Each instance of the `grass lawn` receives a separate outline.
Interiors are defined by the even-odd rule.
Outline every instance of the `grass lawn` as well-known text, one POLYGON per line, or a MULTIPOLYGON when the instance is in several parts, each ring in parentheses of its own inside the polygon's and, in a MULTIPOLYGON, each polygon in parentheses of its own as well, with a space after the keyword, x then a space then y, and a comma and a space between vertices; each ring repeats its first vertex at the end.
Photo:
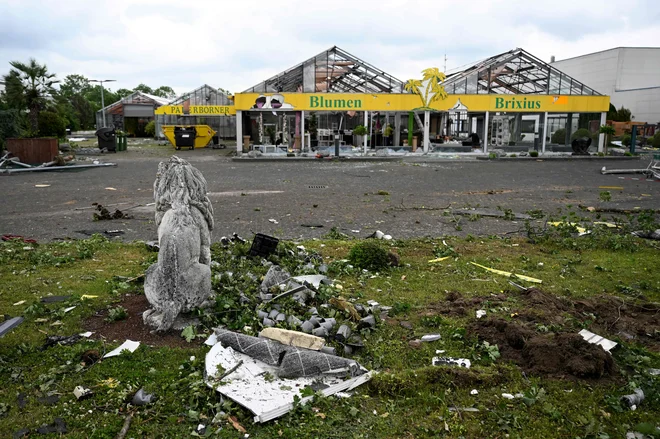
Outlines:
MULTIPOLYGON (((365 367, 379 372, 371 381, 355 390, 351 398, 319 398, 267 424, 253 424, 251 413, 206 386, 203 375, 206 347, 200 343, 219 324, 255 335, 261 328, 256 316, 259 279, 269 269, 261 261, 244 257, 250 244, 213 245, 213 286, 218 295, 215 308, 198 313, 203 325, 189 334, 190 344, 174 333, 164 342, 144 342, 136 352, 95 362, 83 360, 93 354, 102 355, 124 341, 107 335, 119 333, 129 321, 119 309, 144 292, 140 276, 157 257, 141 243, 122 244, 95 237, 88 240, 34 245, 21 242, 0 242, 0 314, 25 317, 25 322, 0 340, 0 437, 9 437, 22 428, 33 430, 62 417, 70 438, 113 438, 118 434, 128 413, 134 414, 127 437, 169 438, 194 436, 198 424, 207 425, 206 437, 244 438, 228 419, 231 415, 254 438, 419 438, 423 437, 474 438, 620 438, 633 429, 660 438, 660 376, 649 374, 649 368, 660 368, 660 277, 658 244, 612 230, 594 230, 592 234, 577 238, 570 226, 534 235, 534 239, 490 237, 443 238, 380 242, 399 256, 400 266, 379 272, 361 270, 345 260, 357 240, 327 239, 299 243, 283 242, 270 260, 288 269, 292 275, 313 273, 325 263, 336 286, 322 288, 312 305, 319 305, 338 295, 361 304, 371 299, 392 308, 372 332, 362 331, 365 347, 351 355, 365 367), (43 348, 47 335, 71 335, 86 331, 92 319, 107 319, 116 318, 86 340, 43 348), (585 328, 619 343, 610 356, 599 347, 577 343, 572 335, 585 328), (507 277, 487 271, 469 262, 543 280, 541 285, 517 279, 518 284, 535 289, 523 291, 509 284, 507 277), (641 386, 647 397, 633 412, 620 402, 620 397, 641 386), (472 367, 431 366, 435 355, 469 359, 472 367), (141 387, 157 396, 153 404, 137 407, 127 404, 141 387), (72 393, 76 385, 93 389, 94 396, 78 401, 72 393), (40 303, 42 296, 70 295, 64 302, 40 303), (427 333, 441 334, 440 340, 426 343, 417 340, 427 333), (55 395, 60 399, 50 405, 41 398, 55 395), (298 244, 306 246, 306 254, 298 255, 298 244), (477 320, 475 311, 485 310, 487 315, 477 320), (450 258, 432 264, 429 260, 446 256, 450 258)), ((349 316, 331 307, 324 309, 341 320, 349 316)), ((283 304, 288 311, 297 312, 293 301, 283 304)))

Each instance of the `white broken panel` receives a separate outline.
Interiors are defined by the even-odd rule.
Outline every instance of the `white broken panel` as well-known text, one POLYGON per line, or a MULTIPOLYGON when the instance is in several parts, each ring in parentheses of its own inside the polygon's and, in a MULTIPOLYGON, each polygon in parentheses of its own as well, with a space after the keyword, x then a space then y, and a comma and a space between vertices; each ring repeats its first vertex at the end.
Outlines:
MULTIPOLYGON (((276 376, 277 368, 270 366, 247 355, 235 351, 230 347, 226 348, 220 343, 216 343, 206 356, 206 363, 207 385, 249 410, 255 415, 254 422, 266 422, 281 416, 292 410, 294 406, 294 397, 300 397, 300 390, 308 386, 316 388, 327 397, 341 392, 349 391, 366 382, 371 378, 373 372, 369 372, 354 378, 347 379, 337 376, 323 374, 311 377, 303 377, 292 379, 281 379, 276 376), (236 370, 220 381, 214 378, 219 376, 235 367, 240 361, 244 361, 236 370)), ((301 403, 305 403, 310 400, 312 396, 301 398, 301 403)))
POLYGON ((126 340, 124 343, 112 351, 106 354, 103 358, 108 358, 121 355, 122 351, 127 350, 132 353, 139 347, 140 343, 139 341, 126 340))
POLYGON ((609 353, 611 349, 618 345, 617 343, 598 335, 591 332, 583 328, 578 334, 582 336, 584 340, 592 344, 596 344, 600 346, 609 353))
POLYGON ((312 285, 316 288, 318 289, 320 285, 323 280, 327 279, 328 278, 324 275, 304 275, 300 276, 296 276, 292 278, 294 280, 302 284, 306 282, 312 285))

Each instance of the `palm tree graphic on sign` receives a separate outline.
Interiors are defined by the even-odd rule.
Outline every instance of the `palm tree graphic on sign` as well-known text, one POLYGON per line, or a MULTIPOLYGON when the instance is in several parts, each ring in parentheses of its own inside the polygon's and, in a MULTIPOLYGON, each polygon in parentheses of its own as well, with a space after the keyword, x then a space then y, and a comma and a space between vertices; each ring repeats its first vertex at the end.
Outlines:
POLYGON ((418 95, 422 102, 422 107, 414 109, 417 110, 434 110, 429 106, 434 102, 448 98, 444 88, 441 84, 446 78, 445 74, 440 72, 438 68, 433 67, 422 70, 423 80, 411 79, 406 82, 404 88, 407 91, 418 95))

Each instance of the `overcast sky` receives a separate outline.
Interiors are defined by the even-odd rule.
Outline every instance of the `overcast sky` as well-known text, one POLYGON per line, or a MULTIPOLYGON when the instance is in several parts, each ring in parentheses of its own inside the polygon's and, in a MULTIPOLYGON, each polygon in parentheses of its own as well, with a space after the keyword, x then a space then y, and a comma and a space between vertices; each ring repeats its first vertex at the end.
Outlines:
POLYGON ((27 61, 32 56, 60 77, 76 73, 95 79, 117 79, 109 88, 132 88, 142 82, 150 86, 170 85, 180 94, 204 84, 239 92, 335 45, 402 80, 420 76, 420 70, 433 66, 443 69, 445 53, 447 71, 520 46, 547 62, 553 54, 558 60, 619 46, 660 46, 660 9, 656 0, 599 1, 563 0, 419 1, 389 0, 285 0, 281 1, 231 0, 201 1, 107 0, 0 0, 0 73, 6 74, 11 60, 27 61))

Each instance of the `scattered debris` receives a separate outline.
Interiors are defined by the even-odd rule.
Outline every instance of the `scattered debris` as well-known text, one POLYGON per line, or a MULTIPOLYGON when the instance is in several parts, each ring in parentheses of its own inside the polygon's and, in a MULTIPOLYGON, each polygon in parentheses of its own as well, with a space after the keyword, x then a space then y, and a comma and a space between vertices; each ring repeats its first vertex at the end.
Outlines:
POLYGON ((284 345, 297 347, 319 351, 326 342, 323 338, 318 337, 301 332, 288 330, 279 328, 265 328, 259 333, 259 337, 265 338, 276 341, 284 345))
POLYGON ((6 320, 0 324, 0 337, 2 337, 7 333, 22 323, 23 323, 24 319, 23 317, 14 317, 7 320, 6 320))
POLYGON ((453 210, 456 214, 461 215, 465 215, 469 216, 474 215, 499 218, 521 220, 527 220, 532 219, 531 215, 512 212, 508 209, 504 211, 491 209, 486 209, 467 208, 463 209, 459 209, 453 210))
POLYGON ((146 393, 143 388, 140 388, 135 394, 132 399, 131 402, 132 405, 139 406, 146 405, 151 403, 154 397, 154 395, 152 394, 146 393))
MULTIPOLYGON (((392 240, 392 236, 387 234, 385 234, 381 231, 380 230, 376 230, 373 234, 369 235, 367 238, 377 239, 386 240, 392 240)), ((358 233, 359 233, 359 230, 355 231, 354 229, 353 232, 358 233)))
POLYGON ((58 417, 59 418, 55 418, 53 423, 49 425, 44 424, 37 429, 37 433, 41 434, 58 433, 67 433, 67 428, 65 423, 63 419, 58 417))
POLYGON ((116 437, 116 439, 124 439, 130 427, 133 418, 133 414, 131 411, 126 417, 123 425, 116 437))
POLYGON ((434 259, 428 261, 428 263, 436 263, 441 262, 450 258, 452 257, 450 256, 444 256, 446 257, 441 257, 434 259))
POLYGON ((140 343, 139 341, 126 340, 123 344, 118 347, 110 352, 104 355, 103 358, 108 358, 121 355, 124 350, 126 350, 132 353, 139 347, 140 343))
POLYGON ((479 412, 479 409, 471 407, 450 407, 447 409, 451 412, 479 412))
POLYGON ((9 234, 5 234, 0 238, 4 241, 20 240, 26 243, 32 244, 36 244, 37 242, 35 239, 27 238, 22 237, 24 236, 18 235, 9 234))
POLYGON ((606 352, 610 353, 610 350, 616 346, 617 346, 617 343, 607 339, 603 337, 593 333, 583 328, 578 334, 582 336, 584 340, 592 344, 600 345, 606 352))
POLYGON ((471 390, 470 394, 473 395, 477 395, 479 393, 477 389, 472 389, 474 390, 471 390))
POLYGON ((440 357, 432 357, 432 366, 457 366, 465 368, 471 368, 471 360, 462 358, 440 357))
POLYGON ((275 219, 272 218, 268 220, 270 222, 274 224, 279 224, 279 222, 275 219))
POLYGON ((660 229, 655 229, 657 230, 649 231, 636 231, 632 232, 632 234, 638 237, 646 239, 656 240, 660 240, 660 229))
POLYGON ((514 277, 529 282, 542 284, 542 280, 522 275, 512 273, 504 271, 491 268, 478 264, 474 262, 470 262, 471 264, 493 273, 508 277, 514 277))
POLYGON ((567 222, 560 221, 556 221, 554 222, 548 222, 548 224, 555 227, 566 226, 570 227, 574 227, 577 232, 578 232, 578 236, 582 236, 591 233, 586 228, 576 225, 578 224, 567 222))
POLYGON ((67 346, 72 345, 78 342, 81 338, 80 334, 76 334, 69 336, 61 336, 55 335, 47 336, 46 341, 42 347, 42 351, 52 346, 56 345, 67 346))
POLYGON ((476 318, 479 319, 485 316, 486 316, 487 313, 486 310, 481 309, 476 311, 476 318))
MULTIPOLYGON (((254 257, 254 256, 267 257, 273 253, 274 253, 276 249, 279 242, 279 239, 263 234, 259 233, 255 235, 252 244, 249 254, 254 257)), ((234 237, 241 241, 246 241, 234 233, 234 237)))
POLYGON ((146 242, 145 243, 145 247, 146 246, 148 250, 157 252, 161 249, 160 248, 158 241, 148 241, 146 242))
POLYGON ((130 219, 133 218, 129 215, 124 213, 116 208, 114 213, 110 213, 110 211, 102 205, 97 203, 93 203, 96 207, 97 212, 94 212, 93 217, 93 221, 111 220, 118 219, 130 219))
POLYGON ((39 188, 44 188, 49 187, 52 185, 48 184, 35 184, 34 187, 39 188))
POLYGON ((238 431, 242 433, 246 433, 246 429, 240 424, 235 416, 229 416, 228 419, 232 426, 238 431))
POLYGON ((93 393, 90 388, 86 388, 82 386, 76 386, 74 389, 73 394, 76 396, 77 400, 82 400, 90 397, 94 394, 93 393))
POLYGON ((40 301, 43 303, 51 303, 62 302, 70 299, 72 297, 69 295, 65 296, 46 296, 41 298, 40 301))
POLYGON ((642 389, 638 388, 631 394, 625 395, 621 397, 621 401, 625 403, 630 409, 634 411, 642 402, 645 398, 645 395, 642 389))
MULTIPOLYGON (((271 347, 277 349, 272 356, 266 351, 261 351, 265 356, 266 362, 237 351, 231 347, 223 347, 222 343, 216 343, 206 356, 206 366, 207 384, 221 393, 254 413, 254 422, 266 422, 290 412, 294 407, 295 400, 299 398, 299 404, 306 404, 313 396, 301 397, 300 390, 322 384, 318 391, 327 396, 350 390, 368 381, 372 375, 370 371, 346 380, 346 369, 342 366, 336 369, 336 364, 327 363, 330 368, 326 373, 320 373, 320 368, 313 366, 318 372, 314 375, 285 380, 280 374, 288 357, 296 357, 310 353, 320 358, 340 360, 342 365, 352 362, 361 370, 354 361, 328 355, 313 351, 302 350, 285 346, 272 342, 267 342, 271 347), (216 376, 222 375, 217 369, 229 370, 235 367, 240 361, 244 361, 229 378, 218 383, 216 376), (279 351, 293 349, 296 355, 290 355, 285 352, 279 367, 275 367, 278 363, 279 351)), ((221 330, 216 331, 220 340, 228 335, 236 341, 246 341, 245 336, 260 343, 266 343, 256 338, 221 330)), ((252 352, 252 346, 245 346, 245 350, 252 352)))
POLYGON ((421 339, 422 342, 427 342, 436 341, 440 339, 442 335, 438 334, 428 334, 421 337, 421 339))

